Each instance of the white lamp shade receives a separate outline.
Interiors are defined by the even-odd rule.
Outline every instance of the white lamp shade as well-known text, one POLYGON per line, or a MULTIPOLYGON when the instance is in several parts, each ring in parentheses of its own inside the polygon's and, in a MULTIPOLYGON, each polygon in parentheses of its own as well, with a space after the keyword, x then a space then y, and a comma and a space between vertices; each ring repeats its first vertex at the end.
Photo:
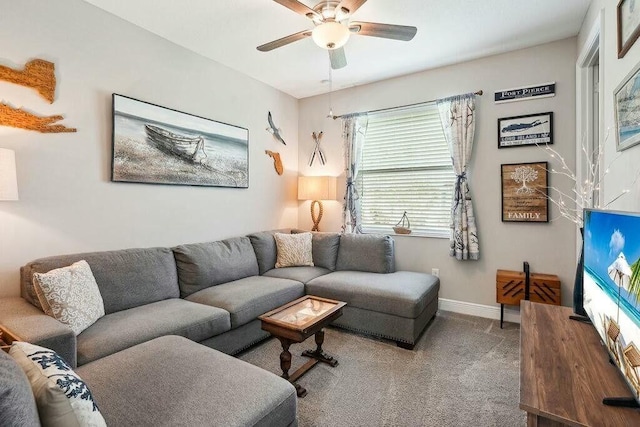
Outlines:
POLYGON ((13 200, 18 200, 18 194, 17 179, 15 157, 15 152, 12 150, 0 148, 0 200, 10 201, 13 200))
POLYGON ((300 176, 298 179, 298 200, 336 200, 336 178, 327 176, 300 176))
POLYGON ((312 32, 312 37, 315 43, 322 48, 331 50, 340 48, 346 44, 350 36, 350 31, 346 26, 337 22, 332 21, 326 22, 315 27, 312 32))

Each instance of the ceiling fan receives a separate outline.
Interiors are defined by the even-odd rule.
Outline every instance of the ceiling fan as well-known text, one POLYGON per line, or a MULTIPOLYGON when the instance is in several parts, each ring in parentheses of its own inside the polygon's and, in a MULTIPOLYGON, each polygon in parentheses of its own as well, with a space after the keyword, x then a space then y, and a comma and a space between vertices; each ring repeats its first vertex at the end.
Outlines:
POLYGON ((256 47, 259 51, 266 52, 311 36, 317 45, 328 50, 332 69, 340 69, 347 65, 344 46, 352 34, 384 38, 405 41, 410 41, 416 35, 417 27, 366 22, 349 22, 351 17, 367 0, 322 1, 315 6, 311 8, 296 0, 273 0, 276 2, 312 20, 315 27, 311 30, 305 30, 256 47))

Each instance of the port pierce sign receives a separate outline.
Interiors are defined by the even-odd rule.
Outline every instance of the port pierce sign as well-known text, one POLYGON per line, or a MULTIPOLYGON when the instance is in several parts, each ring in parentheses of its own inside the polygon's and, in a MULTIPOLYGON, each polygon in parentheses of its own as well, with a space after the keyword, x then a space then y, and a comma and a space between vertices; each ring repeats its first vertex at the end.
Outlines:
POLYGON ((525 100, 556 96, 555 95, 555 82, 551 82, 542 84, 520 88, 507 89, 496 91, 494 94, 495 103, 501 103, 525 100))

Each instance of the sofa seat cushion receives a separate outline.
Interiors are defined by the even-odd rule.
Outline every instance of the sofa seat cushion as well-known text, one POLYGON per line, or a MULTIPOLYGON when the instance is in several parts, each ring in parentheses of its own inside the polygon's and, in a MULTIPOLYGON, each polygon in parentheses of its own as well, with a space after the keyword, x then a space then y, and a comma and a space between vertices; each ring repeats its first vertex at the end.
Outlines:
POLYGON ((253 276, 202 290, 185 298, 189 301, 221 308, 229 312, 231 321, 231 328, 235 328, 254 320, 260 315, 296 299, 304 295, 304 285, 300 282, 287 279, 262 276, 253 276))
POLYGON ((337 271, 314 279, 306 284, 306 293, 308 294, 347 302, 348 306, 414 319, 418 317, 433 298, 437 298, 439 287, 439 277, 424 273, 401 271, 387 274, 383 274, 353 271, 337 271))
POLYGON ((202 305, 176 298, 150 304, 122 311, 104 316, 77 337, 78 366, 84 364, 143 342, 165 335, 179 335, 195 341, 200 341, 230 330, 229 314, 224 310, 206 305, 202 305))
POLYGON ((278 278, 290 279, 305 283, 317 277, 330 273, 331 271, 325 268, 308 266, 300 266, 296 267, 275 268, 264 273, 264 276, 278 278))
POLYGON ((165 336, 135 346, 80 367, 76 370, 90 387, 108 426, 200 426, 209 425, 232 426, 287 426, 295 422, 297 400, 295 389, 290 383, 274 374, 222 353, 180 337, 165 336))

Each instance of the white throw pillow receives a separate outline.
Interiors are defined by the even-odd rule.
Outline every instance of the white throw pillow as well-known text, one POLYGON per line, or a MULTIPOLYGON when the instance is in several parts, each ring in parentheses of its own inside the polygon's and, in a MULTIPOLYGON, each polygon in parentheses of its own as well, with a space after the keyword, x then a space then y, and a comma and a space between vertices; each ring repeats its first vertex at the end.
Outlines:
POLYGON ((33 273, 33 279, 34 287, 39 301, 46 314, 71 327, 76 336, 105 314, 103 300, 96 282, 89 265, 86 261, 82 260, 69 266, 52 270, 46 273, 33 273))
POLYGON ((296 266, 314 266, 312 252, 312 235, 309 231, 305 233, 293 234, 274 233, 274 237, 276 242, 277 252, 277 261, 274 267, 278 268, 296 266))
POLYGON ((14 341, 9 352, 28 377, 36 402, 41 424, 45 427, 57 427, 76 426, 99 427, 106 426, 106 422, 100 412, 87 385, 55 351, 24 342, 14 341))

